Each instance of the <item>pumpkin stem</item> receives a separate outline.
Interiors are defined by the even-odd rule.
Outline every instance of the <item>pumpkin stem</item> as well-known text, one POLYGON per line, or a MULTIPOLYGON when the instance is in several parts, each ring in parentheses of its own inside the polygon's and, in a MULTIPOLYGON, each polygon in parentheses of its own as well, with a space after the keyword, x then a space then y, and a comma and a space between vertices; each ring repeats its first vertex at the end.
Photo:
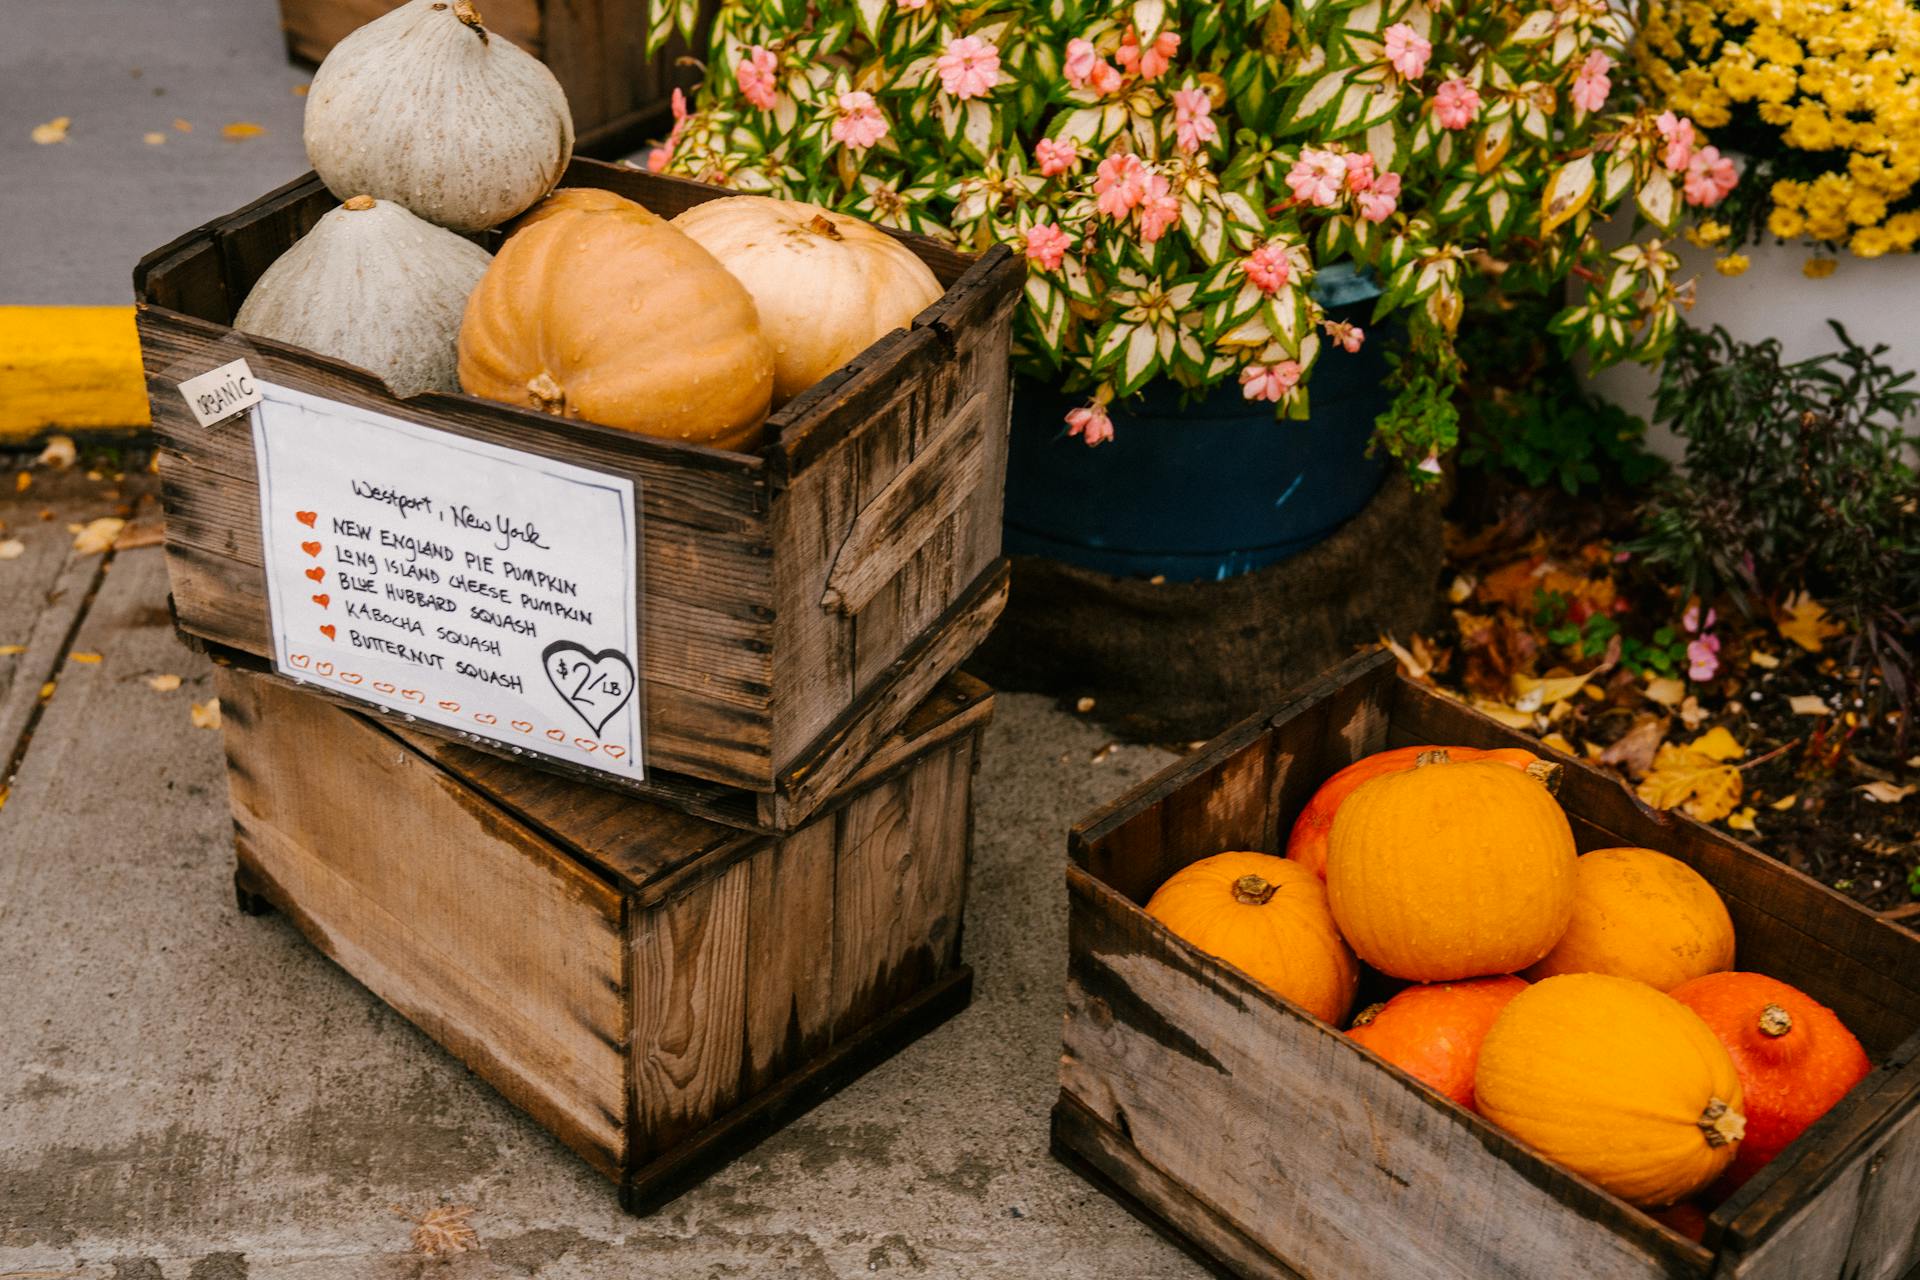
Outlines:
POLYGON ((488 42, 489 37, 480 15, 470 0, 453 0, 453 13, 456 18, 475 32, 484 44, 488 42))
POLYGON ((1277 892, 1277 887, 1257 874, 1248 874, 1240 877, 1234 882, 1233 893, 1235 900, 1244 905, 1258 906, 1267 903, 1277 892))
POLYGON ((1763 1008, 1759 1016, 1758 1025, 1761 1033, 1771 1038, 1777 1038, 1785 1035, 1794 1028, 1790 1012, 1778 1004, 1768 1003, 1763 1008))
POLYGON ((1351 1028, 1357 1028, 1371 1024, 1386 1006, 1384 1002, 1375 1002, 1368 1005, 1355 1015, 1350 1025, 1351 1028))
POLYGON ((1524 767, 1525 774, 1541 784, 1552 794, 1557 795, 1564 775, 1564 767, 1556 762, 1537 760, 1524 767))
POLYGON ((837 241, 843 238, 834 223, 825 214, 815 214, 808 223, 809 229, 837 241))
POLYGON ((1696 1123, 1702 1131, 1709 1146, 1715 1148, 1738 1142, 1744 1137, 1746 1124, 1744 1116, 1732 1110, 1726 1102, 1714 1096, 1696 1123))
POLYGON ((1415 768, 1420 768, 1432 765, 1451 763, 1451 756, 1446 748, 1434 748, 1418 753, 1415 762, 1415 768))
POLYGON ((564 415, 566 404, 566 392, 548 371, 543 370, 526 383, 530 404, 540 411, 556 415, 564 415))
POLYGON ((366 211, 374 208, 376 203, 373 197, 362 194, 350 198, 344 202, 343 208, 350 211, 366 211))

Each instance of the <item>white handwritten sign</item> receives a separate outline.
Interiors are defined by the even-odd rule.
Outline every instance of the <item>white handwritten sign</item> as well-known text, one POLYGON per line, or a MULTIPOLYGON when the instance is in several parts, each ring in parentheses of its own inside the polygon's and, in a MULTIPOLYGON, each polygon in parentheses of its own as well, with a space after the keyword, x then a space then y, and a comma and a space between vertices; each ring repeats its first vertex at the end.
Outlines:
POLYGON ((262 503, 262 537, 277 668, 283 674, 524 752, 637 779, 645 777, 636 581, 637 504, 631 480, 469 439, 268 383, 256 383, 263 396, 252 417, 262 503))

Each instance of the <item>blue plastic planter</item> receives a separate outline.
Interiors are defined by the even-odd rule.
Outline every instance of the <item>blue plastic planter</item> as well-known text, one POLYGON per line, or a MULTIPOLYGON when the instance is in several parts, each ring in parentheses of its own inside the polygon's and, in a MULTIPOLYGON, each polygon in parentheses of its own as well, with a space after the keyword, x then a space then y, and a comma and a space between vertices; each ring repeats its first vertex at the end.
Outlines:
MULTIPOLYGON (((1389 406, 1381 329, 1357 353, 1325 348, 1310 378, 1311 417, 1304 422, 1276 421, 1271 404, 1247 401, 1231 381, 1183 408, 1178 388, 1157 381, 1136 399, 1113 407, 1115 438, 1093 449, 1065 433, 1064 414, 1084 400, 1023 380, 1016 382, 1007 483, 1004 545, 1008 553, 1045 556, 1113 575, 1187 581, 1225 578, 1277 563, 1320 542, 1367 504, 1386 475, 1385 462, 1365 455, 1375 418, 1389 406)), ((1366 325, 1377 289, 1369 282, 1329 268, 1315 284, 1330 318, 1366 325)))

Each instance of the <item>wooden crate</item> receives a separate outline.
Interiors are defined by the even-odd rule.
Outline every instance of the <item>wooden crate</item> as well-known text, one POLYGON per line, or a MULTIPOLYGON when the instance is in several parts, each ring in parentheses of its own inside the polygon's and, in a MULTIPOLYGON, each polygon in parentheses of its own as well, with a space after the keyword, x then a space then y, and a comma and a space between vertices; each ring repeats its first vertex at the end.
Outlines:
POLYGON ((1180 867, 1225 849, 1280 851, 1301 806, 1332 771, 1389 746, 1432 743, 1548 749, 1399 676, 1385 653, 1347 662, 1269 715, 1247 722, 1075 828, 1070 840, 1070 961, 1061 1093, 1052 1117, 1055 1153, 1227 1275, 1270 1277, 1642 1280, 1651 1277, 1890 1280, 1920 1261, 1920 941, 1821 885, 1690 819, 1646 809, 1615 781, 1567 757, 1561 798, 1581 849, 1638 844, 1676 855, 1702 873, 1724 897, 1737 929, 1740 965, 1792 982, 1835 1009, 1863 1041, 1877 1068, 1841 1103, 1712 1215, 1703 1244, 1695 1244, 1412 1079, 1301 1009, 1177 938, 1140 909, 1153 890, 1180 867))
MULTIPOLYGON (((612 160, 628 153, 647 140, 664 135, 670 126, 669 97, 676 86, 690 92, 699 79, 698 69, 684 62, 691 50, 677 34, 653 57, 644 48, 653 7, 649 0, 482 0, 478 8, 488 28, 546 62, 566 92, 576 127, 578 153, 612 160)), ((399 6, 405 0, 280 0, 281 22, 290 58, 316 66, 341 39, 362 25, 399 6)))
POLYGON ((971 784, 979 731, 991 713, 991 691, 964 675, 947 680, 810 824, 785 837, 738 831, 656 803, 569 781, 384 724, 245 672, 218 668, 243 910, 281 909, 315 945, 617 1184, 629 1211, 650 1211, 968 1004, 972 976, 960 953, 971 831, 971 784))
MULTIPOLYGON (((713 815, 766 829, 794 827, 842 785, 914 707, 982 640, 1005 604, 1006 568, 999 546, 1009 410, 1009 326, 1023 271, 1003 245, 974 258, 922 237, 903 237, 948 288, 941 300, 774 414, 759 454, 733 453, 576 422, 470 396, 434 393, 398 400, 374 376, 349 364, 229 328, 235 309, 264 269, 338 202, 310 175, 147 256, 135 272, 140 337, 161 461, 174 608, 181 629, 241 660, 267 665, 272 654, 253 441, 243 423, 199 428, 177 388, 178 370, 207 371, 233 360, 241 341, 258 378, 482 441, 539 453, 633 480, 640 495, 640 594, 648 781, 635 787, 645 795, 706 794, 713 815)), ((576 159, 563 184, 613 190, 668 216, 729 193, 699 184, 576 159)), ((467 735, 473 745, 504 751, 502 744, 467 735)), ((600 785, 630 785, 595 772, 600 785)))

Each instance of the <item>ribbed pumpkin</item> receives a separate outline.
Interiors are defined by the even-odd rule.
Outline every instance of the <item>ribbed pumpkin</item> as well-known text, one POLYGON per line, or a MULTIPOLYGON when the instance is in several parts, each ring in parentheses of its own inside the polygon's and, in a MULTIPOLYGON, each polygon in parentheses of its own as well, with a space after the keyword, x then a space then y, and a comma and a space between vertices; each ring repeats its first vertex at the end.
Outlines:
POLYGON ((1709 1185, 1730 1164, 1744 1129, 1743 1096, 1733 1061, 1707 1024, 1678 1001, 1639 982, 1605 975, 1586 974, 1549 977, 1513 998, 1482 1042, 1476 1077, 1476 1100, 1482 1115, 1549 1157, 1637 1205, 1669 1205, 1709 1185))
POLYGON ((1498 976, 1451 983, 1417 985, 1404 989, 1353 1026, 1348 1034, 1351 1038, 1468 1109, 1474 1109, 1474 1078, 1481 1042, 1499 1014, 1529 984, 1515 976, 1498 976))
POLYGON ((309 162, 328 188, 342 198, 364 193, 402 205, 431 222, 460 231, 489 229, 528 208, 558 183, 571 155, 575 133, 565 95, 551 71, 535 57, 487 30, 470 0, 413 0, 351 32, 332 49, 317 70, 306 99, 304 137, 309 162))
POLYGON ((747 291, 701 247, 637 203, 600 190, 568 189, 555 193, 519 222, 468 302, 459 340, 459 383, 469 393, 621 429, 730 449, 752 448, 768 410, 773 378, 773 356, 747 291))
POLYGON ((1342 932, 1360 958, 1389 975, 1423 983, 1515 972, 1545 956, 1564 932, 1573 909, 1576 851, 1568 822, 1546 786, 1522 771, 1488 761, 1453 763, 1431 756, 1412 770, 1375 777, 1354 791, 1339 808, 1333 825, 1326 876, 1331 910, 1342 932))
POLYGON ((1493 749, 1417 745, 1390 749, 1364 757, 1333 774, 1308 801, 1291 830, 1285 855, 1325 878, 1325 866, 1331 827, 1339 806, 1355 789, 1375 777, 1412 769, 1420 755, 1444 750, 1452 761, 1462 763, 1485 759, 1523 769, 1540 763, 1556 779, 1559 765, 1543 765, 1533 753, 1517 748, 1493 749))
POLYGON ((422 220, 399 205, 358 194, 319 219, 315 227, 276 259, 254 284, 235 317, 234 327, 243 332, 284 341, 365 368, 381 377, 395 395, 404 397, 427 391, 456 391, 457 340, 467 299, 492 263, 485 250, 452 232, 422 220))
POLYGON ((1149 900, 1145 911, 1194 946, 1239 968, 1259 982, 1332 1024, 1341 1021, 1350 1007, 1358 981, 1358 967, 1328 911, 1325 888, 1317 878, 1289 861, 1259 852, 1226 852, 1192 863, 1168 879, 1149 900))
POLYGON ((1563 973, 1603 973, 1642 981, 1658 990, 1669 991, 1690 979, 1732 968, 1736 943, 1731 919, 1719 895, 1700 874, 1672 857, 1642 847, 1595 849, 1578 858, 1573 919, 1553 950, 1525 973, 1533 981, 1563 973))
POLYGON ((1747 1134, 1719 1189, 1729 1192, 1741 1185, 1830 1109, 1868 1073, 1871 1064, 1859 1042, 1831 1010, 1790 985, 1764 975, 1747 972, 1722 972, 1701 977, 1675 988, 1670 994, 1705 1020, 1731 1055, 1746 1095, 1747 1134))
POLYGON ((861 220, 808 203, 755 196, 710 200, 676 216, 673 224, 711 252, 753 295, 764 331, 774 347, 776 367, 774 402, 777 407, 840 367, 892 329, 908 327, 915 316, 942 295, 943 289, 929 268, 906 245, 861 220))

